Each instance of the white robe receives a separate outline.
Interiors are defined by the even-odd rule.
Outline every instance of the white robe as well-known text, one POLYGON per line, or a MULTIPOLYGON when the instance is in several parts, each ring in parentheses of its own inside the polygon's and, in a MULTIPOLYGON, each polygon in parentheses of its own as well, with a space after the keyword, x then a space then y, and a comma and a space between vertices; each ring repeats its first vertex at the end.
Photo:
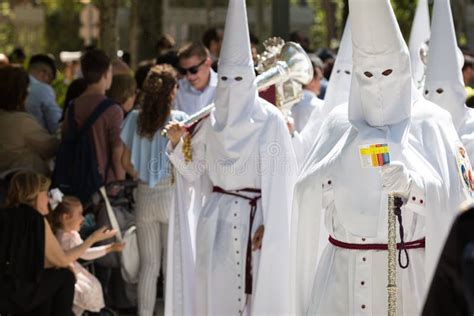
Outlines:
POLYGON ((409 199, 402 208, 403 222, 406 242, 426 237, 426 249, 408 250, 410 263, 407 269, 397 269, 397 314, 402 315, 418 315, 422 307, 427 285, 430 279, 457 207, 468 195, 463 186, 457 170, 456 155, 461 145, 448 113, 430 102, 421 100, 414 102, 408 136, 403 145, 391 143, 386 131, 371 128, 360 133, 347 120, 347 106, 339 106, 329 115, 295 186, 292 226, 292 289, 295 314, 338 315, 381 315, 387 313, 387 251, 361 250, 349 250, 335 247, 331 243, 325 248, 318 264, 320 237, 321 212, 324 212, 324 226, 333 238, 349 243, 387 243, 387 193, 382 189, 380 170, 375 168, 361 168, 358 146, 376 143, 388 143, 392 161, 402 161, 407 167, 413 179, 409 199))
POLYGON ((464 64, 464 58, 458 46, 452 14, 450 1, 442 0, 434 2, 432 14, 430 49, 426 74, 426 81, 424 87, 424 97, 430 101, 440 106, 451 114, 452 120, 460 138, 466 148, 468 155, 472 159, 474 155, 474 111, 465 105, 466 93, 462 72, 462 68, 464 64))
POLYGON ((317 138, 318 133, 324 120, 335 107, 341 104, 348 102, 352 73, 352 50, 350 20, 348 18, 345 26, 336 60, 332 71, 324 100, 322 104, 318 109, 313 111, 307 120, 307 123, 301 131, 297 130, 294 134, 292 140, 299 167, 302 167, 307 156, 317 138))
POLYGON ((181 202, 173 212, 170 232, 169 257, 176 262, 168 265, 167 314, 180 315, 226 315, 237 314, 245 308, 245 266, 250 208, 248 200, 219 193, 210 193, 212 185, 228 190, 251 188, 261 189, 262 198, 258 202, 252 233, 261 225, 265 226, 262 250, 253 252, 253 292, 250 312, 254 315, 283 315, 289 313, 289 238, 291 199, 297 170, 296 161, 285 122, 279 111, 269 103, 261 100, 255 104, 260 108, 250 119, 257 128, 250 139, 240 143, 242 152, 253 154, 237 168, 227 169, 228 163, 233 167, 232 161, 222 160, 213 143, 209 142, 214 132, 211 125, 212 117, 204 120, 192 139, 193 161, 185 164, 182 152, 182 142, 169 152, 169 157, 178 172, 178 200, 187 199, 188 187, 197 192, 205 192, 206 198, 196 198, 190 204, 181 202), (192 254, 194 234, 189 214, 198 214, 197 232, 195 238, 196 256, 195 263, 192 254), (209 178, 210 182, 202 181, 202 177, 209 178), (247 148, 250 144, 255 144, 256 148, 247 148))
POLYGON ((303 89, 303 98, 296 104, 292 107, 291 112, 291 116, 294 120, 294 128, 296 132, 300 133, 306 125, 310 117, 314 111, 321 113, 321 109, 323 105, 324 101, 318 98, 315 93, 309 90, 303 89))
POLYGON ((458 134, 467 152, 470 159, 474 159, 474 110, 467 108, 464 104, 465 110, 465 114, 463 118, 457 127, 458 134))

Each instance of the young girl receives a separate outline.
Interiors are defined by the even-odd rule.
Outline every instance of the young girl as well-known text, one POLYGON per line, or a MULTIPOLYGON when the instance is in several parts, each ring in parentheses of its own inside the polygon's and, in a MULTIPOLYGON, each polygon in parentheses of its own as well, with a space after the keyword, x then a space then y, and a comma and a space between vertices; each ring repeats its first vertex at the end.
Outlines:
MULTIPOLYGON (((84 219, 83 214, 83 209, 81 203, 77 198, 70 196, 65 196, 62 201, 54 210, 51 215, 51 224, 58 240, 64 250, 69 250, 83 243, 83 241, 78 232, 84 219)), ((77 315, 82 315, 83 311, 99 312, 105 306, 104 303, 102 288, 98 280, 75 260, 73 267, 76 277, 73 312, 77 315)), ((86 260, 93 260, 115 251, 120 251, 124 248, 122 243, 113 243, 112 244, 96 247, 89 248, 80 258, 86 260)))

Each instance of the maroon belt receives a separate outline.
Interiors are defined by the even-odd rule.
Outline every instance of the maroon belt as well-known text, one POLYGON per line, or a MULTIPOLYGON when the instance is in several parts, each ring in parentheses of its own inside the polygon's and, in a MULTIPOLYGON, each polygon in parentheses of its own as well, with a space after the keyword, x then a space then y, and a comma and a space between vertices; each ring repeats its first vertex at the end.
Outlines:
POLYGON ((248 238, 246 259, 245 274, 245 294, 252 294, 252 281, 253 283, 252 274, 252 257, 251 242, 251 238, 253 223, 255 216, 257 208, 257 201, 261 198, 261 190, 259 189, 246 188, 232 191, 232 192, 227 191, 217 186, 213 186, 213 192, 229 195, 242 198, 249 201, 250 208, 249 225, 249 234, 248 238), (259 193, 260 195, 253 197, 249 197, 238 193, 238 192, 255 193, 259 193))
MULTIPOLYGON (((399 266, 403 269, 407 268, 409 264, 409 258, 407 250, 412 249, 416 249, 425 248, 425 237, 414 241, 406 242, 403 241, 403 234, 402 236, 402 242, 397 243, 396 247, 399 252, 398 257, 399 266), (404 252, 406 260, 406 264, 403 264, 401 257, 402 251, 404 252)), ((384 251, 388 250, 388 244, 358 244, 346 243, 335 239, 331 236, 329 236, 329 242, 333 245, 344 249, 357 250, 380 250, 384 251)))
MULTIPOLYGON (((406 269, 409 265, 409 260, 408 249, 412 249, 425 248, 425 238, 424 238, 409 242, 404 242, 404 230, 402 218, 402 212, 401 208, 403 205, 403 200, 399 197, 394 197, 394 214, 397 218, 399 225, 400 243, 397 243, 396 247, 399 252, 398 257, 398 261, 399 265, 402 269, 406 269), (405 263, 402 262, 402 251, 405 256, 405 263)), ((388 250, 388 244, 356 244, 346 243, 335 239, 331 236, 329 236, 329 242, 335 246, 345 249, 356 250, 388 250)))
MULTIPOLYGON (((355 250, 388 250, 388 244, 379 244, 375 243, 367 244, 362 244, 348 243, 340 241, 336 239, 329 235, 328 241, 333 245, 337 247, 346 249, 355 250)), ((425 237, 417 240, 403 243, 397 243, 397 250, 406 249, 414 249, 425 248, 425 237)))

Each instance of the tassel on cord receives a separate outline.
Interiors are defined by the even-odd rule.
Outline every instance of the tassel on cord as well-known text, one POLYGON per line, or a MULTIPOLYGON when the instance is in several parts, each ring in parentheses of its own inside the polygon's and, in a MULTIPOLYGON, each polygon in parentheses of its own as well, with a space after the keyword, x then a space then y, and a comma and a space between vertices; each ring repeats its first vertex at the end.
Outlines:
POLYGON ((186 164, 192 161, 192 152, 191 139, 192 137, 190 132, 187 132, 184 137, 183 140, 183 145, 182 150, 186 164))

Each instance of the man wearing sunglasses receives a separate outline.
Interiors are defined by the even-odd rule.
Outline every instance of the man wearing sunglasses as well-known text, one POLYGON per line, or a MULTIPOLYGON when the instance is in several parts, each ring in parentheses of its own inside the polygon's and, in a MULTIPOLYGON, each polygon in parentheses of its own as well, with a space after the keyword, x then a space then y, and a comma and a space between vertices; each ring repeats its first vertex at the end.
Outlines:
POLYGON ((179 65, 178 70, 182 78, 179 82, 179 87, 176 99, 176 109, 191 115, 195 113, 201 109, 214 101, 215 91, 217 84, 217 74, 211 69, 212 61, 209 52, 205 46, 198 42, 194 42, 185 45, 178 51, 179 65))

